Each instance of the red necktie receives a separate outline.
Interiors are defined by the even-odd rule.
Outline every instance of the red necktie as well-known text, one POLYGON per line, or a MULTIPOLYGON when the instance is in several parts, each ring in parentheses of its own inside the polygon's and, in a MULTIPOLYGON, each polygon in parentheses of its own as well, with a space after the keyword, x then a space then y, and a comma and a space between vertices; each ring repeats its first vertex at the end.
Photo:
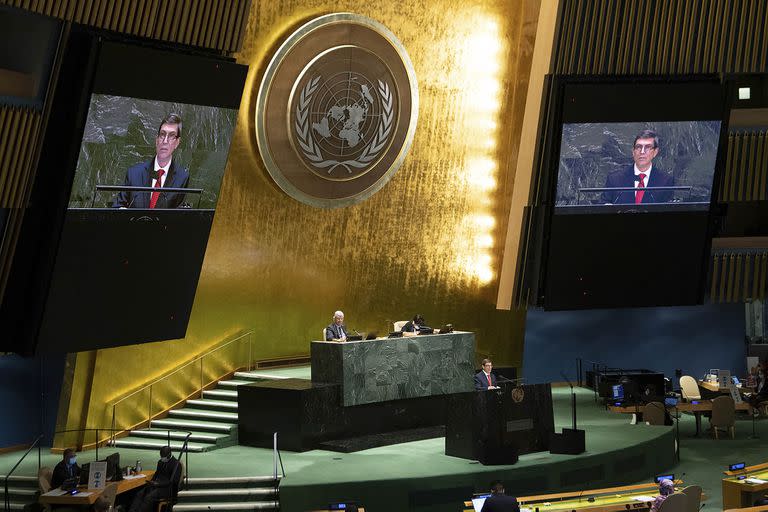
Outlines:
MULTIPOLYGON (((639 182, 637 189, 641 189, 646 187, 644 182, 646 175, 642 173, 638 174, 639 182)), ((635 203, 638 204, 642 203, 642 200, 644 195, 644 191, 637 191, 636 194, 635 199, 635 203)))
POLYGON ((490 374, 485 375, 487 376, 488 383, 489 387, 492 386, 492 382, 491 379, 490 374))
MULTIPOLYGON (((152 192, 150 200, 149 208, 154 209, 159 198, 161 192, 157 191, 156 192, 152 192)), ((165 172, 162 168, 157 171, 157 178, 155 183, 154 188, 161 188, 161 179, 165 172)))

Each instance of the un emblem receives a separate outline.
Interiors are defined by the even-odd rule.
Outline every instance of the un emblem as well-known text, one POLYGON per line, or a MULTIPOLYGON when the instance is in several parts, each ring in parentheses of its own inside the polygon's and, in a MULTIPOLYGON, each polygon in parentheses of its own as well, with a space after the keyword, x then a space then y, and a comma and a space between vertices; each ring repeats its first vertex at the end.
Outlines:
POLYGON ((402 163, 409 148, 415 131, 418 108, 418 91, 411 63, 401 44, 384 26, 370 19, 347 13, 322 16, 302 26, 283 43, 268 67, 260 88, 256 112, 257 142, 267 170, 277 185, 294 198, 310 205, 322 207, 344 206, 365 200, 383 187, 402 163))

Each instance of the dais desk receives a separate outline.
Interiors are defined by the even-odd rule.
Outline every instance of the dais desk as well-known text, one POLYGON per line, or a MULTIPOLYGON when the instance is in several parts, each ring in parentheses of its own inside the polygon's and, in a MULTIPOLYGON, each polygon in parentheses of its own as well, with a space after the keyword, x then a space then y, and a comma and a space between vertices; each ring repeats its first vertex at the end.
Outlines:
MULTIPOLYGON (((62 494, 59 488, 50 491, 40 496, 38 501, 43 504, 54 505, 88 506, 93 504, 99 496, 103 493, 104 489, 88 489, 84 486, 78 486, 78 493, 73 495, 68 493, 62 494)), ((117 495, 127 492, 145 485, 147 480, 151 479, 155 472, 154 470, 146 470, 139 475, 127 477, 117 482, 117 495)), ((106 482, 107 487, 114 482, 106 482)))
POLYGON ((336 384, 341 386, 341 403, 344 407, 390 401, 474 391, 472 376, 474 372, 475 333, 457 331, 452 333, 342 342, 312 341, 311 346, 311 379, 313 384, 336 384))
POLYGON ((722 480, 723 509, 752 507, 754 501, 760 498, 768 492, 768 463, 751 466, 740 472, 726 472, 727 477, 722 480), (763 483, 748 481, 753 478, 764 481, 763 483), (740 480, 739 477, 747 477, 740 480))

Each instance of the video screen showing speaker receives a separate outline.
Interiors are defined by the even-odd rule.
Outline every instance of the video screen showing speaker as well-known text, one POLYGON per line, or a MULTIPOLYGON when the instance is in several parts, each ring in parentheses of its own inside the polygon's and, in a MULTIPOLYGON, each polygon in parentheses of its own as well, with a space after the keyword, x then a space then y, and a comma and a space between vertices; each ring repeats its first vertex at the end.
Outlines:
POLYGON ((94 93, 91 98, 68 208, 103 208, 162 209, 215 209, 238 113, 238 109, 94 93))
POLYGON ((705 210, 709 208, 720 136, 721 120, 687 121, 603 123, 569 123, 562 126, 555 208, 555 214, 573 213, 613 213, 624 210, 642 208, 660 211, 705 210))
POLYGON ((30 209, 25 219, 10 286, 26 296, 3 304, 3 320, 18 318, 27 326, 19 329, 19 339, 27 339, 24 352, 71 352, 184 337, 236 127, 247 67, 224 57, 181 46, 154 47, 146 41, 115 40, 111 34, 76 25, 68 35, 37 172, 30 209))
POLYGON ((547 194, 548 212, 544 238, 543 299, 538 302, 548 310, 697 304, 703 301, 713 218, 712 214, 726 152, 728 104, 724 85, 715 76, 683 77, 563 77, 553 82, 548 137, 542 168, 547 194))

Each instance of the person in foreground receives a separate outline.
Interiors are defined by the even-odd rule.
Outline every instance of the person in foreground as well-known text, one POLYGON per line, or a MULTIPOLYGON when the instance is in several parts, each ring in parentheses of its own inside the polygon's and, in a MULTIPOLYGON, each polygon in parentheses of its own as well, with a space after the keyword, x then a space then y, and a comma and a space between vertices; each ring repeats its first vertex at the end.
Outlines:
MULTIPOLYGON (((123 186, 163 188, 188 188, 189 174, 188 170, 175 163, 172 157, 173 153, 179 145, 182 134, 182 119, 176 114, 170 114, 162 120, 155 140, 156 148, 156 155, 153 159, 134 165, 127 170, 123 186)), ((170 209, 179 208, 184 201, 185 193, 170 192, 166 193, 156 192, 144 192, 122 191, 117 196, 113 204, 114 208, 130 208, 153 209, 157 208, 170 209)))
POLYGON ((148 480, 145 486, 137 493, 132 502, 130 507, 129 512, 151 512, 156 501, 171 498, 178 489, 179 484, 181 477, 181 466, 179 461, 173 457, 169 446, 163 446, 160 450, 160 459, 158 462, 156 471, 151 480, 148 480))
POLYGON ((666 187, 674 185, 673 176, 653 166, 652 162, 659 152, 659 144, 658 135, 653 130, 644 130, 636 136, 632 147, 633 165, 608 174, 604 188, 632 187, 636 190, 607 190, 602 193, 602 202, 609 204, 632 204, 665 203, 671 201, 673 197, 673 190, 657 190, 643 191, 642 189, 649 187, 666 187))
POLYGON ((474 380, 476 390, 489 390, 498 389, 496 377, 492 372, 492 363, 490 359, 483 359, 482 364, 482 370, 475 375, 474 380))
POLYGON ((493 481, 490 486, 491 496, 486 499, 480 512, 519 512, 520 510, 516 498, 506 495, 502 482, 498 481, 493 481))
POLYGON ((53 469, 51 480, 51 489, 55 489, 61 486, 65 480, 77 477, 79 478, 81 469, 76 463, 76 455, 75 450, 71 448, 68 448, 64 450, 62 459, 53 469))
POLYGON ((326 341, 346 341, 347 337, 347 330, 344 324, 344 314, 341 310, 334 312, 332 323, 325 328, 326 337, 326 341))
POLYGON ((671 480, 667 479, 662 479, 659 484, 659 496, 656 497, 651 507, 650 512, 658 512, 662 504, 666 499, 670 495, 674 493, 674 484, 671 480))

